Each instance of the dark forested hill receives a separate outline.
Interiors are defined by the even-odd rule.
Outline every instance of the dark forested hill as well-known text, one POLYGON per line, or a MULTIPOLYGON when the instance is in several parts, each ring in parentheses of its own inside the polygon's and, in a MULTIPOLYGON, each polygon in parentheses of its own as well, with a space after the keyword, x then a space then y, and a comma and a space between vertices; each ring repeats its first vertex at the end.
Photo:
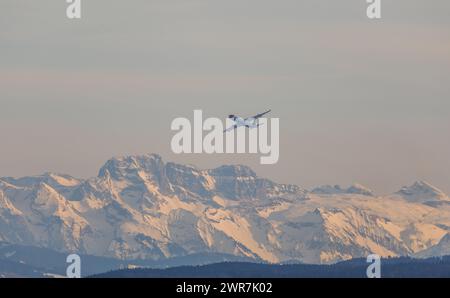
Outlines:
MULTIPOLYGON (((112 278, 212 278, 218 277, 223 278, 322 278, 330 277, 335 278, 353 277, 358 278, 365 278, 368 264, 365 259, 356 259, 331 265, 317 265, 295 264, 278 265, 235 262, 219 263, 201 266, 188 266, 176 267, 165 269, 147 269, 143 268, 118 270, 105 273, 93 277, 112 278)), ((401 258, 381 259, 381 273, 382 277, 394 278, 413 277, 445 277, 450 278, 450 256, 447 257, 423 259, 401 258)))

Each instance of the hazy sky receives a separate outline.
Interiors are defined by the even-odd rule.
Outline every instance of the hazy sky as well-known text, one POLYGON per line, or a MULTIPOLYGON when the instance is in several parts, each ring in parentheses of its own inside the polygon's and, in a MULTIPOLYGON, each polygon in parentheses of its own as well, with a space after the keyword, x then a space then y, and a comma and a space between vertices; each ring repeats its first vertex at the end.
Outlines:
POLYGON ((53 171, 84 177, 95 176, 100 166, 112 156, 158 152, 165 159, 206 168, 228 163, 243 163, 253 167, 258 174, 282 183, 294 183, 307 188, 318 185, 362 183, 381 193, 392 192, 421 178, 450 193, 450 2, 446 0, 407 0, 383 1, 383 20, 371 21, 365 17, 366 0, 324 1, 276 0, 135 0, 131 1, 99 0, 82 0, 82 19, 74 21, 65 17, 66 2, 62 0, 1 0, 0 5, 0 176, 21 176, 53 171), (202 109, 206 116, 224 117, 231 113, 251 115, 269 108, 273 110, 272 117, 280 117, 281 135, 280 159, 277 165, 259 165, 259 156, 219 155, 174 155, 170 149, 170 123, 175 116, 192 117, 194 109, 202 109))

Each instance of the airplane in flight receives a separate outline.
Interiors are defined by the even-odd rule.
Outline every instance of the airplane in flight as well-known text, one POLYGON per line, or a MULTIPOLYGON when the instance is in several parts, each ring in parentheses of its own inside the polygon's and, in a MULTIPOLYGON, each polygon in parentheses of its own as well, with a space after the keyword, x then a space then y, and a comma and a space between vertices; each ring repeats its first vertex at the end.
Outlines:
POLYGON ((260 118, 270 112, 272 111, 268 109, 268 111, 258 114, 252 117, 244 118, 234 115, 230 115, 227 117, 235 122, 235 124, 234 125, 224 130, 224 133, 227 132, 231 131, 239 127, 244 126, 248 128, 256 128, 262 125, 258 123, 260 118))

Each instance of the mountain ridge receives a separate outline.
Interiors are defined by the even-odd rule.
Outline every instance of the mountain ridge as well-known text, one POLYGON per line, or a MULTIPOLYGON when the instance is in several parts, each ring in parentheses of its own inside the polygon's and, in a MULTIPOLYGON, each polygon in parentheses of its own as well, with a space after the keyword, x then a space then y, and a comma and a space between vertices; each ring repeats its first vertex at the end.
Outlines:
POLYGON ((64 174, 48 173, 32 177, 12 178, 0 178, 0 240, 15 244, 54 248, 62 252, 74 251, 85 254, 123 259, 147 259, 156 260, 198 253, 221 253, 257 259, 275 263, 290 260, 296 260, 307 263, 330 263, 375 253, 385 256, 413 255, 436 246, 450 230, 450 206, 448 197, 441 191, 427 183, 418 182, 391 195, 377 196, 369 189, 358 184, 348 187, 324 187, 322 191, 309 191, 296 185, 280 184, 258 176, 252 169, 244 165, 225 165, 210 170, 163 161, 158 154, 112 157, 100 169, 96 178, 80 179, 64 174))

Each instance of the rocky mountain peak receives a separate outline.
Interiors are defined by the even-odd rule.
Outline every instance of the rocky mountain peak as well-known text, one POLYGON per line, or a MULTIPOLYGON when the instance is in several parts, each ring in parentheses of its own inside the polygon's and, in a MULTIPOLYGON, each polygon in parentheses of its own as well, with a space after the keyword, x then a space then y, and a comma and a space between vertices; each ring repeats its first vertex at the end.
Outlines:
POLYGON ((110 176, 114 179, 119 180, 131 175, 135 175, 139 171, 143 171, 149 173, 153 173, 158 174, 164 166, 161 156, 154 154, 146 154, 144 155, 135 155, 119 157, 114 157, 109 160, 100 168, 99 172, 98 177, 104 177, 108 172, 110 176))
POLYGON ((255 172, 250 168, 246 166, 242 165, 226 165, 210 170, 209 169, 209 173, 213 176, 232 177, 249 177, 256 178, 257 176, 255 172))
POLYGON ((444 192, 433 186, 427 182, 423 181, 418 181, 410 186, 405 186, 400 189, 397 194, 409 200, 419 202, 423 202, 437 200, 447 200, 448 198, 444 192))

